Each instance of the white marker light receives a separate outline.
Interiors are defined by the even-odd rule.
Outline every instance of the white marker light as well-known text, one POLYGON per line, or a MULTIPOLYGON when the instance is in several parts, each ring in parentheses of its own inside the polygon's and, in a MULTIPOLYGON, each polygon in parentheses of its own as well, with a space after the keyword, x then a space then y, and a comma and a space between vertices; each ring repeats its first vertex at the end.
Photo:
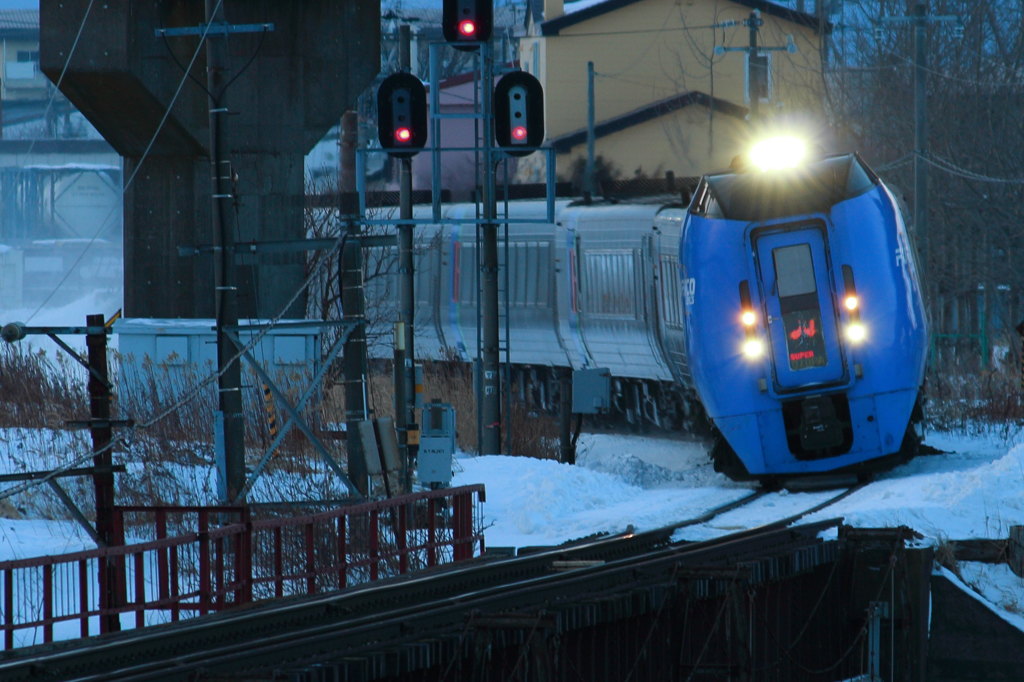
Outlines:
POLYGON ((844 300, 844 304, 847 310, 852 311, 856 310, 859 306, 859 300, 857 296, 853 295, 848 295, 844 300))
POLYGON ((741 314, 740 320, 743 325, 747 327, 750 327, 754 325, 756 321, 756 314, 751 310, 744 310, 741 314))
POLYGON ((759 338, 749 338, 744 343, 742 347, 742 351, 745 357, 749 359, 755 359, 761 357, 764 352, 764 344, 759 338))
POLYGON ((848 340, 853 343, 862 343, 866 338, 867 334, 865 326, 857 321, 847 326, 846 333, 848 340))
POLYGON ((807 143, 803 139, 793 136, 780 136, 764 139, 754 144, 749 153, 749 161, 761 171, 782 170, 790 169, 800 166, 805 160, 808 153, 807 143))

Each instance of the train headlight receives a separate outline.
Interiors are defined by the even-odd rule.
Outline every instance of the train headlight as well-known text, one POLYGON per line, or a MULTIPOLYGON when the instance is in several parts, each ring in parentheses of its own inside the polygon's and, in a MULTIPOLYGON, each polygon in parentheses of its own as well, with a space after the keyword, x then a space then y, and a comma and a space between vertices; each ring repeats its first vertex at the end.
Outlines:
POLYGON ((756 323, 757 319, 756 314, 751 310, 743 310, 740 317, 740 320, 744 327, 752 327, 756 323))
POLYGON ((762 171, 782 170, 795 168, 801 165, 808 156, 808 144, 802 139, 795 136, 779 136, 764 139, 754 144, 749 153, 749 160, 757 168, 762 171))
POLYGON ((764 344, 761 339, 754 337, 745 339, 742 348, 743 355, 747 358, 753 360, 761 357, 764 353, 764 344))
POLYGON ((846 336, 851 343, 858 344, 864 341, 867 336, 867 331, 865 326, 860 322, 851 322, 846 329, 846 336))
POLYGON ((855 295, 848 295, 844 300, 844 305, 847 310, 852 312, 859 308, 859 298, 855 295))

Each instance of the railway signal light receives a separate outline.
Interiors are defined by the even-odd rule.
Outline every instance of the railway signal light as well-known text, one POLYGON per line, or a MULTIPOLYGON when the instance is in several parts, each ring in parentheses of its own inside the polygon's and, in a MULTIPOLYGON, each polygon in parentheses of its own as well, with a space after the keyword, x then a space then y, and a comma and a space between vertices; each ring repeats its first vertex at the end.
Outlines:
POLYGON ((395 73, 385 79, 378 89, 377 97, 378 135, 381 146, 392 156, 403 157, 411 157, 423 149, 427 141, 427 102, 425 86, 419 79, 408 73, 395 73))
POLYGON ((496 142, 510 156, 524 156, 531 153, 542 144, 544 138, 543 105, 543 88, 538 79, 525 71, 513 71, 504 75, 494 87, 493 104, 496 142))
POLYGON ((442 19, 442 28, 445 39, 457 49, 466 50, 474 50, 478 47, 477 43, 489 41, 492 32, 493 18, 493 0, 444 0, 442 19))

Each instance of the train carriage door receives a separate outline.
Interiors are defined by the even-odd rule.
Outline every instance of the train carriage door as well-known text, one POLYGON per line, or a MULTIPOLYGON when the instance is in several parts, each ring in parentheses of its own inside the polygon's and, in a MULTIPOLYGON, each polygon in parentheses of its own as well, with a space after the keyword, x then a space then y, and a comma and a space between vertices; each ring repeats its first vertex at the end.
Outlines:
POLYGON ((819 223, 800 228, 754 234, 760 281, 760 293, 765 304, 776 386, 781 391, 800 389, 840 382, 846 379, 845 365, 840 345, 827 262, 824 226, 819 223))

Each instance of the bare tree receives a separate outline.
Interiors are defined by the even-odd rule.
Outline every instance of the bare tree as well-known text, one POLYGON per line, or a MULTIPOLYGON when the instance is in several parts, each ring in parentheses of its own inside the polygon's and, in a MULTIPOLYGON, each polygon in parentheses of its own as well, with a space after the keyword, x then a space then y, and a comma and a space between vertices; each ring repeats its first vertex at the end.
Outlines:
POLYGON ((914 120, 915 24, 898 18, 913 15, 915 0, 847 0, 832 17, 834 29, 829 44, 827 83, 831 120, 846 147, 860 150, 894 187, 901 188, 913 205, 914 125, 927 125, 928 136, 924 157, 930 176, 926 233, 914 226, 919 247, 925 243, 923 268, 933 331, 941 343, 972 351, 966 354, 987 364, 993 346, 1007 346, 1014 335, 1011 330, 1024 314, 1024 275, 1015 267, 1014 256, 1024 249, 1023 213, 1017 198, 1024 183, 1024 124, 1019 113, 1024 102, 1024 27, 1020 0, 931 0, 925 29, 927 94, 927 118, 914 120))

